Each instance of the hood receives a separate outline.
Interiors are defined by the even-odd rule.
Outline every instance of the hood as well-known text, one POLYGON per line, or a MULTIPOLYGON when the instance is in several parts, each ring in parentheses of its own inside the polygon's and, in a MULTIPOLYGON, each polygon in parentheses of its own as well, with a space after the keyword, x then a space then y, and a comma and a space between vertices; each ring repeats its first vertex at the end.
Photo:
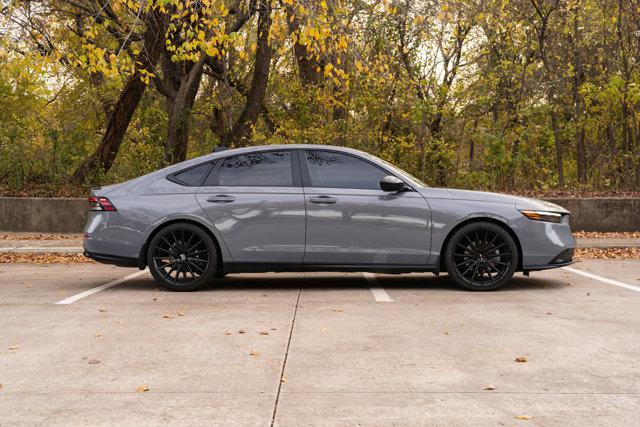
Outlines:
POLYGON ((518 196, 497 193, 466 190, 429 188, 425 188, 420 191, 426 198, 433 198, 470 201, 490 203, 514 204, 517 209, 527 209, 544 210, 562 213, 569 213, 569 211, 558 205, 542 200, 518 196))

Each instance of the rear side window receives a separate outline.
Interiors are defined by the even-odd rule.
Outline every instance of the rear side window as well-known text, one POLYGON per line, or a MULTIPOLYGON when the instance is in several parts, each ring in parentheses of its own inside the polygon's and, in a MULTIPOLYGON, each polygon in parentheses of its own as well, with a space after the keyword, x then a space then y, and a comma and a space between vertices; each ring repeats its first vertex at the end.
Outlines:
POLYGON ((351 189, 367 189, 380 190, 380 179, 389 174, 381 169, 365 161, 349 155, 329 151, 317 150, 307 150, 306 157, 312 187, 340 188, 351 189))
POLYGON ((290 151, 273 151, 269 152, 254 153, 226 158, 220 168, 218 176, 218 185, 223 186, 279 186, 284 187, 293 185, 291 154, 290 151))
POLYGON ((208 162, 170 175, 168 179, 181 185, 188 186, 200 186, 203 182, 211 170, 213 165, 212 163, 208 162))

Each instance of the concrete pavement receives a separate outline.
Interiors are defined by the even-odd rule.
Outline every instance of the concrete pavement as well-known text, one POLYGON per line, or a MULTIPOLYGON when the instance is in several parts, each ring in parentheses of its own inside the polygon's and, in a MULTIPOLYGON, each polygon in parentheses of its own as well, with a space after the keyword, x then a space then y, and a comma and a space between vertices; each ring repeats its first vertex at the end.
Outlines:
POLYGON ((573 266, 582 272, 631 286, 624 288, 563 269, 534 273, 528 279, 519 275, 507 287, 492 293, 462 292, 445 278, 427 274, 377 275, 370 281, 358 273, 260 274, 232 275, 197 293, 173 293, 160 290, 147 273, 64 306, 54 303, 137 271, 95 264, 41 266, 28 264, 0 265, 0 384, 0 425, 31 424, 139 424, 378 425, 384 424, 479 425, 633 425, 640 408, 640 260, 584 261, 573 266), (379 301, 369 287, 378 287, 390 297, 388 301, 379 301), (522 355, 528 362, 514 361, 522 355))

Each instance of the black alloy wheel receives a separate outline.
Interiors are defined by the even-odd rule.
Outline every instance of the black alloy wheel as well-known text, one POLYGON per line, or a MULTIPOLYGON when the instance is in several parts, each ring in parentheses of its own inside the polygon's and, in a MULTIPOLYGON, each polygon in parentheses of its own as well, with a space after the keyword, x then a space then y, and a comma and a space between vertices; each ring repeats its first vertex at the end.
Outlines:
POLYGON ((200 288, 210 282, 218 272, 218 256, 214 242, 208 234, 198 226, 185 223, 175 223, 163 229, 155 235, 149 245, 147 258, 150 270, 156 281, 166 288, 173 291, 190 291, 200 288))
POLYGON ((445 263, 450 276, 456 284, 470 290, 493 290, 507 283, 512 277, 518 264, 518 251, 514 240, 507 231, 495 224, 487 222, 475 222, 462 227, 454 233, 449 242, 445 254, 445 263))

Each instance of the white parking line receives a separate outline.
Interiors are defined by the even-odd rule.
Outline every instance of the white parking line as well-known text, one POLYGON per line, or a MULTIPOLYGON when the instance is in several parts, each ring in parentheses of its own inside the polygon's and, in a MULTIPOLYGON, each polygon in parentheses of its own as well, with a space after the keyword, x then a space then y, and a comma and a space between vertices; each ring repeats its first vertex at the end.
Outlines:
POLYGON ((596 280, 606 283, 624 288, 638 292, 640 292, 640 287, 621 282, 594 274, 583 271, 575 268, 569 267, 562 267, 566 270, 579 275, 596 280))
POLYGON ((377 302, 393 302, 393 300, 386 292, 382 287, 377 286, 378 284, 376 277, 373 273, 367 272, 362 273, 362 274, 367 282, 369 283, 371 291, 374 297, 377 302))
POLYGON ((143 270, 129 275, 123 278, 115 280, 106 284, 96 287, 72 296, 60 301, 54 304, 61 305, 68 305, 73 303, 81 299, 101 291, 125 282, 129 280, 133 279, 149 272, 148 268, 143 270))

